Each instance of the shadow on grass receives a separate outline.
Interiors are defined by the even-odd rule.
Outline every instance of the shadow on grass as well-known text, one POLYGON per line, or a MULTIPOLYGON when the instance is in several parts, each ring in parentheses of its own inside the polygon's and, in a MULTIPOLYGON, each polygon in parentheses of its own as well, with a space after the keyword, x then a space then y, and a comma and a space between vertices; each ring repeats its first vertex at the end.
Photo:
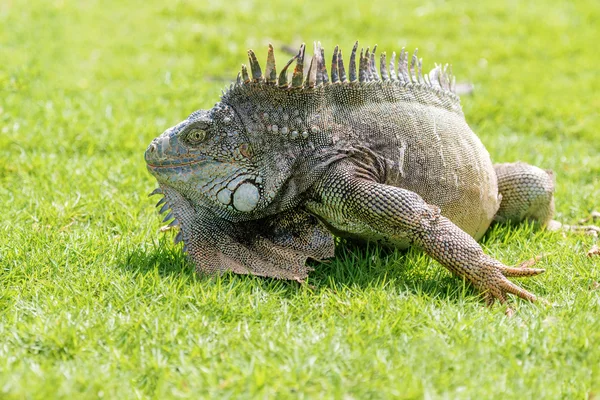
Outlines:
POLYGON ((417 247, 406 250, 393 249, 372 243, 364 243, 342 240, 336 247, 335 257, 326 263, 310 263, 315 269, 309 277, 309 282, 317 288, 324 287, 331 289, 348 288, 358 288, 363 289, 377 287, 387 287, 399 292, 406 292, 419 296, 424 296, 431 298, 458 301, 466 294, 477 295, 476 291, 467 284, 466 293, 462 292, 464 286, 461 279, 452 276, 447 270, 417 247))
MULTIPOLYGON (((308 282, 310 289, 315 291, 328 290, 336 291, 357 289, 361 290, 378 287, 391 288, 399 293, 407 292, 420 296, 457 301, 466 295, 478 295, 468 284, 466 289, 461 279, 451 276, 444 268, 418 249, 410 249, 406 251, 391 249, 371 243, 365 244, 341 240, 336 245, 335 257, 324 262, 309 260, 309 264, 314 270, 309 275, 308 282)), ((195 272, 193 264, 187 259, 180 246, 173 246, 166 234, 158 243, 154 243, 151 249, 136 249, 129 252, 119 265, 123 270, 133 274, 157 273, 164 277, 186 277, 189 283, 214 279, 213 277, 200 275, 195 272)), ((298 282, 230 273, 219 278, 225 283, 250 283, 259 287, 263 290, 277 292, 286 296, 292 296, 308 288, 298 282)))

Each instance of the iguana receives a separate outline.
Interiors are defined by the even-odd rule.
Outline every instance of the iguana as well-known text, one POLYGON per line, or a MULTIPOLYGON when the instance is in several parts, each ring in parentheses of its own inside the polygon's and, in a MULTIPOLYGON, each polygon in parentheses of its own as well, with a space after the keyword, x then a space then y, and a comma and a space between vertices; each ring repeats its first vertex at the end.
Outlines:
POLYGON ((544 224, 553 216, 553 179, 550 173, 525 163, 493 165, 486 149, 465 121, 450 68, 437 66, 425 75, 416 49, 411 57, 404 49, 388 63, 385 52, 380 55, 379 72, 376 67, 376 47, 358 50, 356 41, 346 70, 340 47, 335 46, 329 73, 321 44, 315 44, 311 63, 305 63, 305 45, 277 74, 273 47, 269 45, 264 73, 253 50, 248 51, 250 69, 243 65, 238 77, 212 109, 196 111, 152 141, 145 153, 148 170, 157 178, 160 187, 152 193, 165 195, 158 203, 161 213, 170 210, 165 219, 180 227, 175 242, 184 242, 184 248, 200 273, 232 272, 303 281, 311 268, 305 264, 307 258, 321 260, 334 255, 334 234, 396 247, 418 246, 456 275, 466 278, 482 291, 487 302, 505 302, 509 293, 535 302, 536 297, 506 278, 541 274, 544 269, 509 267, 484 253, 477 241, 493 221, 518 221, 529 219, 544 224), (288 71, 295 60, 295 66, 290 80, 288 71))

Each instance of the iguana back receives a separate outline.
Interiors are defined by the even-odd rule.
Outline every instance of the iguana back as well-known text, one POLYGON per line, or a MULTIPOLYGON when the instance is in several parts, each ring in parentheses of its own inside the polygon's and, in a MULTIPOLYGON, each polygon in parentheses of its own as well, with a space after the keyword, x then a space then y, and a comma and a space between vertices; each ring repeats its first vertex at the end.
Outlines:
MULTIPOLYGON (((388 68, 385 52, 380 57, 381 78, 375 67, 375 51, 360 52, 358 70, 356 66, 357 42, 351 54, 349 79, 346 78, 341 52, 335 48, 332 62, 332 81, 330 85, 320 45, 316 50, 305 79, 296 79, 297 87, 293 82, 303 68, 304 46, 295 58, 298 62, 291 85, 284 79, 287 73, 285 68, 278 85, 264 76, 253 53, 249 56, 252 78, 244 70, 236 83, 224 96, 222 102, 231 106, 240 118, 256 148, 269 148, 273 155, 286 154, 311 158, 327 149, 329 158, 336 160, 343 154, 352 153, 352 158, 369 164, 367 169, 380 182, 417 192, 427 203, 439 206, 443 214, 475 238, 481 237, 491 222, 500 204, 495 173, 487 150, 465 122, 458 96, 453 92, 451 75, 448 69, 434 68, 429 75, 424 75, 415 50, 410 66, 407 55, 403 49, 396 65, 394 54, 388 68)), ((266 77, 273 73, 274 60, 271 48, 268 58, 266 77)), ((313 160, 314 165, 323 165, 331 160, 313 160)), ((311 175, 317 175, 314 168, 311 175)))

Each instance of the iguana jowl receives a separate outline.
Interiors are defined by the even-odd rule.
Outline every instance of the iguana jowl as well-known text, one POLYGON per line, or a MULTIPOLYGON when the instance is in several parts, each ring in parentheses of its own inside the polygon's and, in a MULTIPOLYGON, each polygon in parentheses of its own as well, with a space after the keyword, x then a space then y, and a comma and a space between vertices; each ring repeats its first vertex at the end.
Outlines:
POLYGON ((537 275, 542 269, 508 267, 485 254, 475 240, 480 238, 493 220, 535 220, 545 224, 553 214, 553 181, 547 172, 523 163, 492 165, 487 151, 465 121, 449 69, 437 66, 428 74, 422 74, 422 64, 415 51, 411 58, 403 49, 398 58, 393 53, 389 65, 385 53, 380 55, 380 71, 376 69, 375 49, 357 52, 358 42, 353 46, 347 74, 340 49, 334 48, 330 74, 326 69, 323 49, 316 45, 313 58, 305 65, 305 45, 277 76, 273 49, 270 45, 264 74, 254 53, 248 50, 250 71, 244 66, 236 81, 212 109, 193 112, 188 118, 153 140, 145 154, 148 169, 159 182, 161 213, 171 209, 165 220, 181 228, 175 241, 184 241, 185 249, 200 272, 210 273, 227 271, 303 281, 311 269, 304 264, 308 257, 318 260, 333 256, 334 244, 332 233, 398 247, 419 246, 453 273, 466 278, 484 292, 488 302, 505 301, 507 292, 534 301, 535 296, 509 281, 506 277, 537 275), (296 61, 292 77, 288 80, 288 67, 296 61))

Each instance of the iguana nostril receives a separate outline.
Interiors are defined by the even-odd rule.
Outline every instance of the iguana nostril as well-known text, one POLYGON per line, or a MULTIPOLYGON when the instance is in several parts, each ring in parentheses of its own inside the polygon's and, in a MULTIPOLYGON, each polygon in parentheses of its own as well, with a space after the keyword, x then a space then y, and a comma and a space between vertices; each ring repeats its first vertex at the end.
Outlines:
POLYGON ((145 157, 147 160, 154 157, 157 149, 156 145, 153 141, 148 147, 145 153, 145 157))

